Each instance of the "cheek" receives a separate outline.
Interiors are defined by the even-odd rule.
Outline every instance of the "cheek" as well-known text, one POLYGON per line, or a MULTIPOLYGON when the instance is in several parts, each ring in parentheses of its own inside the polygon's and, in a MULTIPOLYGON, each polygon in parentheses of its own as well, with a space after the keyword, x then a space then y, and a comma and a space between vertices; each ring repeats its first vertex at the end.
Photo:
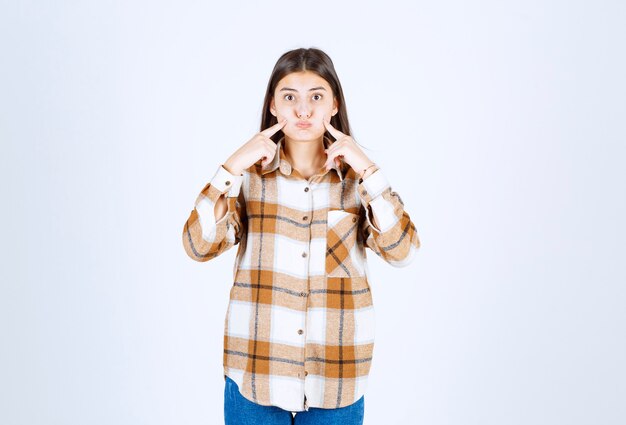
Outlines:
POLYGON ((334 106, 330 103, 326 104, 323 104, 319 105, 316 109, 316 114, 319 115, 321 121, 323 115, 325 115, 330 116, 332 113, 333 107, 334 106))
POLYGON ((279 121, 283 118, 287 118, 288 120, 292 120, 293 116, 293 112, 290 108, 283 106, 275 106, 277 117, 279 121))

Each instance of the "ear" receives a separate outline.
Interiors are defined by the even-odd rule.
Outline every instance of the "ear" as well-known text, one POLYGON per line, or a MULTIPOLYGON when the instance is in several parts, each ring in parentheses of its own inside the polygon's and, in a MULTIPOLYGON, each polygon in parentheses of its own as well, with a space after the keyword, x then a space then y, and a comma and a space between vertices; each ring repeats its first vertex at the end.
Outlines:
POLYGON ((338 112, 338 102, 336 97, 334 97, 333 100, 333 109, 331 115, 333 116, 337 114, 338 112))
POLYGON ((277 112, 275 106, 274 98, 272 98, 269 108, 272 115, 276 117, 277 117, 277 112))

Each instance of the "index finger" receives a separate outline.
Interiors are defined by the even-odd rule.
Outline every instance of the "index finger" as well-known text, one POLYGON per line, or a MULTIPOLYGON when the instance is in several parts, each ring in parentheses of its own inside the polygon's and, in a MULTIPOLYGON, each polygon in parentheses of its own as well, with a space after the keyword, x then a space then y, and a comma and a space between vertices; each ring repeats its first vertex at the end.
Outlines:
POLYGON ((263 136, 270 137, 278 131, 286 124, 287 120, 285 118, 283 121, 279 122, 268 128, 260 132, 263 136))
POLYGON ((330 118, 324 117, 323 121, 327 129, 332 136, 337 140, 338 140, 346 135, 345 134, 333 127, 330 123, 330 118))

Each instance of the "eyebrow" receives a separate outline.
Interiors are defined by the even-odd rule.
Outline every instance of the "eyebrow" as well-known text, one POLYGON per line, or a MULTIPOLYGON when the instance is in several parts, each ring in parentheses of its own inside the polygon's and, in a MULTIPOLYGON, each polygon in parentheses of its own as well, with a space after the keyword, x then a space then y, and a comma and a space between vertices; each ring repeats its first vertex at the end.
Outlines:
MULTIPOLYGON (((326 90, 324 87, 320 86, 319 87, 315 87, 308 90, 310 91, 319 90, 326 90)), ((297 90, 287 87, 285 87, 279 90, 280 91, 297 91, 297 90)))

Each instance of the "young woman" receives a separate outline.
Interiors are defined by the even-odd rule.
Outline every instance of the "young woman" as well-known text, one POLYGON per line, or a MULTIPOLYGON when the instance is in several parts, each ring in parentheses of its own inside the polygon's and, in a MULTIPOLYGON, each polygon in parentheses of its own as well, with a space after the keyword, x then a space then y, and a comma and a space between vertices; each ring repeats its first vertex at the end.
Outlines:
POLYGON ((406 266, 420 246, 418 234, 398 194, 392 190, 383 172, 360 148, 352 137, 343 92, 331 59, 322 50, 301 48, 284 53, 276 63, 267 86, 260 131, 221 164, 212 178, 201 191, 183 229, 183 243, 186 253, 195 261, 208 261, 238 244, 224 332, 224 412, 226 424, 363 424, 364 396, 373 353, 375 320, 365 250, 366 246, 392 266, 406 266))

